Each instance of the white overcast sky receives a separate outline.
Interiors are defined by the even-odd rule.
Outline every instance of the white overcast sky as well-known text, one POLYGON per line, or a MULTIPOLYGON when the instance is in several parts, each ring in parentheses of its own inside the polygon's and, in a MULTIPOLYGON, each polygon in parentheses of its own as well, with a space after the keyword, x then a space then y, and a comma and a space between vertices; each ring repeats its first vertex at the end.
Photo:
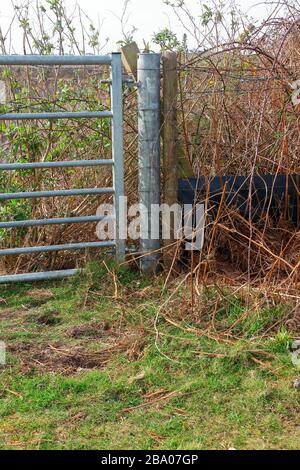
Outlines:
MULTIPOLYGON (((136 40, 142 45, 144 38, 147 42, 152 37, 153 33, 165 27, 170 27, 173 31, 177 32, 179 37, 182 37, 184 30, 172 12, 170 8, 165 5, 162 0, 131 0, 128 11, 129 15, 129 19, 128 26, 135 25, 138 29, 135 35, 136 40)), ((109 42, 107 47, 107 51, 117 50, 116 42, 121 38, 120 18, 124 3, 124 0, 76 0, 66 0, 66 4, 71 12, 76 3, 93 19, 95 23, 99 21, 102 26, 101 33, 102 39, 109 38, 109 42)), ((258 20, 262 20, 267 14, 267 9, 263 2, 259 0, 240 0, 239 4, 244 11, 248 11, 249 15, 258 20)), ((10 0, 0 0, 0 20, 3 33, 7 29, 13 15, 13 11, 10 0)), ((200 4, 208 2, 197 0, 186 0, 186 2, 195 16, 199 15, 200 11, 200 4)), ((14 29, 13 36, 13 46, 14 50, 9 52, 20 53, 20 32, 14 29)), ((33 4, 36 0, 32 0, 33 4)))

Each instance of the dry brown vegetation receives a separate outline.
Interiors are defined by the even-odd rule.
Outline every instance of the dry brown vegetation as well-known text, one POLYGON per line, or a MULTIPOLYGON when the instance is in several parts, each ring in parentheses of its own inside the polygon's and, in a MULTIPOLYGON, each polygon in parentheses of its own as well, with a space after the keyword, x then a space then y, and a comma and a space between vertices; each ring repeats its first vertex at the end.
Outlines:
MULTIPOLYGON (((258 27, 240 18, 236 9, 236 22, 231 30, 227 30, 221 20, 215 19, 216 32, 208 37, 213 38, 210 43, 204 35, 196 53, 181 52, 179 71, 180 81, 179 112, 181 118, 179 128, 182 153, 192 166, 195 177, 205 176, 208 182, 215 176, 244 175, 248 189, 248 215, 242 214, 237 207, 226 205, 226 186, 220 196, 221 204, 216 210, 209 194, 203 197, 208 209, 208 224, 206 234, 206 246, 199 263, 200 272, 213 275, 222 272, 226 265, 228 274, 235 272, 237 278, 258 283, 273 281, 296 287, 299 279, 299 239, 298 224, 292 223, 288 215, 289 196, 283 191, 281 214, 275 221, 271 214, 269 199, 264 201, 264 207, 259 220, 254 221, 250 212, 254 212, 252 199, 256 191, 253 183, 256 175, 287 175, 286 183, 288 187, 288 177, 299 173, 299 106, 292 103, 293 85, 299 75, 299 2, 273 3, 270 7, 270 17, 258 27)), ((188 24, 194 24, 194 18, 187 12, 188 24)), ((299 184, 295 183, 296 198, 299 202, 299 184)))

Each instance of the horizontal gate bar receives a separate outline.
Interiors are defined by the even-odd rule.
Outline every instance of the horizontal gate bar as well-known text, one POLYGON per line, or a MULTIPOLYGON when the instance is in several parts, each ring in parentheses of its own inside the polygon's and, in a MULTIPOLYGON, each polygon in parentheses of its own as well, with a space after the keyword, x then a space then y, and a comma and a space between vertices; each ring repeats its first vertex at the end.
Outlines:
POLYGON ((12 171, 17 170, 40 169, 54 168, 81 167, 91 167, 104 165, 111 166, 114 164, 113 160, 106 159, 102 160, 93 160, 71 161, 49 162, 43 162, 21 163, 10 163, 0 164, 0 171, 3 170, 12 171))
POLYGON ((60 218, 46 219, 34 220, 16 221, 0 222, 0 229, 18 228, 27 227, 42 226, 55 225, 74 224, 87 223, 116 220, 112 217, 106 216, 87 216, 85 217, 76 217, 60 218))
POLYGON ((15 248, 0 250, 0 256, 20 255, 24 254, 43 253, 65 251, 74 251, 78 250, 87 249, 107 248, 116 246, 116 241, 109 241, 105 242, 103 241, 101 242, 79 243, 59 245, 47 246, 39 246, 31 247, 15 248))
POLYGON ((114 194, 114 188, 90 188, 88 189, 80 189, 64 190, 48 191, 30 192, 8 193, 0 193, 0 201, 2 200, 25 199, 30 198, 53 197, 59 197, 76 196, 87 195, 110 194, 114 194))
POLYGON ((41 119, 45 120, 50 119, 48 120, 57 119, 79 119, 102 118, 112 118, 114 114, 110 111, 104 111, 102 112, 54 112, 32 113, 12 113, 0 114, 0 120, 36 120, 41 119))
POLYGON ((112 55, 82 55, 78 56, 72 55, 60 55, 62 56, 54 55, 0 55, 0 65, 110 65, 112 61, 112 55))
POLYGON ((26 274, 10 275, 0 276, 0 284, 3 284, 15 282, 30 282, 50 280, 61 279, 71 277, 81 272, 80 270, 77 269, 73 270, 52 271, 48 272, 41 272, 26 274))

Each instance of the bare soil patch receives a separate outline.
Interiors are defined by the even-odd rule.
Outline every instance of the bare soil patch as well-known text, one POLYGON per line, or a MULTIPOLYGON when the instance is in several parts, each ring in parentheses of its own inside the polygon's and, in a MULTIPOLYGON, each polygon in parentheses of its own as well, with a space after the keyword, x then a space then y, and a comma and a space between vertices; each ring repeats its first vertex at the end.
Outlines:
POLYGON ((43 372, 53 372, 65 375, 71 375, 84 370, 92 370, 103 369, 114 355, 120 353, 125 353, 130 362, 138 359, 142 353, 146 344, 145 339, 145 333, 144 329, 140 327, 130 328, 122 334, 118 334, 113 330, 105 330, 106 325, 103 323, 100 329, 100 324, 90 324, 70 330, 69 334, 71 338, 80 338, 88 340, 79 344, 73 345, 61 342, 53 344, 37 344, 32 342, 28 343, 22 342, 13 344, 8 347, 8 351, 17 359, 20 364, 23 374, 33 369, 43 372), (98 325, 98 332, 99 336, 105 337, 105 343, 95 341, 91 343, 91 334, 94 335, 95 331, 95 325, 98 325), (90 350, 92 343, 94 350, 90 350))
POLYGON ((114 335, 114 334, 109 323, 105 322, 101 323, 94 323, 84 324, 75 327, 71 329, 67 332, 67 336, 71 338, 83 338, 87 337, 94 338, 101 338, 105 336, 114 335))

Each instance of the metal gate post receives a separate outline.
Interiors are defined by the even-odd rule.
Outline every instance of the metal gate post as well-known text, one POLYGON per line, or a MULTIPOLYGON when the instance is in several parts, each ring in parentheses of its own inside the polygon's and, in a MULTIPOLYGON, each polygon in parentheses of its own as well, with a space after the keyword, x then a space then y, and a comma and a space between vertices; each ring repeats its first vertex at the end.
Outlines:
POLYGON ((112 157, 114 162, 113 171, 113 177, 114 199, 116 222, 116 253, 117 261, 121 262, 125 260, 125 246, 126 234, 125 223, 126 219, 125 208, 124 170, 123 134, 123 111, 122 66, 121 53, 112 53, 111 76, 112 82, 111 89, 112 111, 113 115, 112 126, 112 157))
POLYGON ((140 250, 143 255, 141 259, 141 270, 146 273, 153 273, 157 268, 160 256, 160 230, 157 231, 153 225, 156 222, 151 218, 153 208, 155 213, 155 209, 160 205, 160 54, 146 53, 139 55, 138 64, 138 75, 139 89, 138 112, 139 144, 139 193, 141 228, 141 243, 140 250), (156 237, 153 237, 153 228, 156 233, 156 237))

